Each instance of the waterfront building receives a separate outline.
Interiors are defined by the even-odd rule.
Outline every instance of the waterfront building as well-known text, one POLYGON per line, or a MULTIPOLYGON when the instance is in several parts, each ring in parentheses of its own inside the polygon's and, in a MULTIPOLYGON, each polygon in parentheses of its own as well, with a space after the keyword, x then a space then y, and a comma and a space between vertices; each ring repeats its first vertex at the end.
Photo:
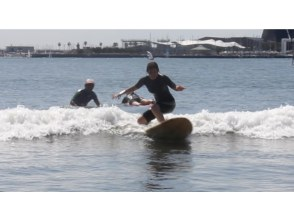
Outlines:
POLYGON ((7 46, 5 52, 8 53, 33 53, 34 51, 34 47, 32 46, 7 46))

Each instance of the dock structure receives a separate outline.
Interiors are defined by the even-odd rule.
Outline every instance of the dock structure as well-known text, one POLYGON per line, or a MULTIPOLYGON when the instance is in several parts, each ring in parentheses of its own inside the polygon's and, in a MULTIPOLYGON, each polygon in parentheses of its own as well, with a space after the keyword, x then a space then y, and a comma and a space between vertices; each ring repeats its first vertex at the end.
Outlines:
POLYGON ((123 48, 127 49, 125 48, 140 47, 151 47, 152 45, 151 46, 151 42, 150 40, 138 39, 129 39, 127 40, 123 39, 121 40, 122 42, 122 48, 123 48))

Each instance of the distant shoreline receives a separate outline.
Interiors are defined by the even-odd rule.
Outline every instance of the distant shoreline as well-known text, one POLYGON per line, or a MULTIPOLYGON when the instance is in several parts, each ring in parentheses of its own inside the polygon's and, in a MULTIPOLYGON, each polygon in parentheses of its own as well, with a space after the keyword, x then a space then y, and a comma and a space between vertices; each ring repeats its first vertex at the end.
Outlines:
MULTIPOLYGON (((102 54, 88 55, 68 54, 33 54, 32 53, 31 58, 144 58, 147 56, 144 54, 102 54)), ((242 55, 238 54, 240 55, 179 55, 159 56, 155 56, 155 58, 293 58, 293 56, 285 55, 242 55)))
MULTIPOLYGON (((90 54, 64 53, 34 53, 30 54, 24 53, 7 53, 5 54, 0 54, 0 58, 57 58, 146 58, 146 53, 102 53, 90 54)), ((212 54, 207 55, 203 54, 172 54, 168 55, 160 54, 154 54, 154 58, 196 58, 194 59, 201 58, 219 58, 223 59, 230 58, 290 58, 294 59, 292 54, 288 54, 256 53, 249 53, 244 54, 240 53, 231 53, 229 54, 218 54, 220 55, 212 54)))

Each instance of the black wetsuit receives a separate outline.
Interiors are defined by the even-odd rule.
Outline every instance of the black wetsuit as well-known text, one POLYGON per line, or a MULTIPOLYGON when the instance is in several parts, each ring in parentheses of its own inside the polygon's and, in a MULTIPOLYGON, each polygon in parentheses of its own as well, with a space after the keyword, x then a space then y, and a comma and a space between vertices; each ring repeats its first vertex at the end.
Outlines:
MULTIPOLYGON (((176 89, 176 84, 173 82, 171 80, 168 76, 159 74, 157 78, 153 80, 151 80, 149 76, 146 76, 140 79, 135 86, 138 89, 144 85, 147 87, 148 91, 154 95, 156 102, 159 106, 162 113, 169 113, 173 111, 175 107, 175 100, 171 93, 170 92, 168 87, 173 88, 171 89, 176 89)), ((145 112, 144 111, 143 115, 145 119, 149 122, 155 118, 151 110, 149 110, 145 112)))
POLYGON ((71 101, 72 102, 73 102, 78 106, 86 106, 93 98, 94 102, 95 100, 99 103, 97 96, 93 91, 85 89, 81 89, 83 90, 79 90, 73 97, 71 101))

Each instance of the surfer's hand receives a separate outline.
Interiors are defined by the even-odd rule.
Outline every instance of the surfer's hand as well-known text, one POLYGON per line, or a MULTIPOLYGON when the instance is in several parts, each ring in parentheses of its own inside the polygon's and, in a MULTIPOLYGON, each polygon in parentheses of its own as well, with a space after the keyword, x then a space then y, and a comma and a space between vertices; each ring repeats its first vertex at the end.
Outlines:
POLYGON ((186 90, 186 88, 180 85, 177 85, 176 87, 176 91, 183 91, 185 88, 186 90))
POLYGON ((122 95, 126 93, 126 90, 123 90, 117 94, 113 94, 113 100, 115 98, 119 99, 121 96, 122 95))
POLYGON ((118 94, 117 94, 113 94, 112 97, 114 99, 118 99, 122 96, 118 94))

